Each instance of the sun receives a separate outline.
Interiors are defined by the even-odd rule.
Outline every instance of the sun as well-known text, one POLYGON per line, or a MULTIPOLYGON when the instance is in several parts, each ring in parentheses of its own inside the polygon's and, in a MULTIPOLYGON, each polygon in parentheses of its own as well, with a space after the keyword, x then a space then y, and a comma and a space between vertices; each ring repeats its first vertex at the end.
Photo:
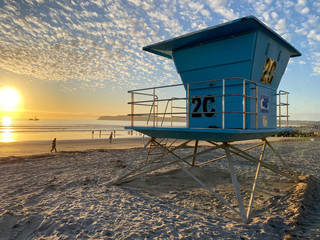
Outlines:
POLYGON ((18 106, 20 102, 20 95, 18 91, 13 88, 9 87, 5 87, 5 88, 0 89, 0 110, 9 111, 15 111, 18 106))

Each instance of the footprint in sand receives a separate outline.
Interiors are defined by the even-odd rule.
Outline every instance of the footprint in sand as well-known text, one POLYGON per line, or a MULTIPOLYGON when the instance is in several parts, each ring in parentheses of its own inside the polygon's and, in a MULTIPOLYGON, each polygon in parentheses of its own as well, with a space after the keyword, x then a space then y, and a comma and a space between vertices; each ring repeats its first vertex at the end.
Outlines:
POLYGON ((18 221, 19 217, 13 214, 14 213, 6 212, 0 219, 0 239, 9 239, 11 230, 15 226, 17 221, 18 221))
POLYGON ((28 218, 20 222, 19 225, 15 228, 11 228, 11 233, 9 238, 7 239, 23 240, 27 239, 31 239, 32 236, 34 232, 36 232, 39 228, 43 220, 43 216, 39 216, 35 215, 37 216, 31 216, 28 218))

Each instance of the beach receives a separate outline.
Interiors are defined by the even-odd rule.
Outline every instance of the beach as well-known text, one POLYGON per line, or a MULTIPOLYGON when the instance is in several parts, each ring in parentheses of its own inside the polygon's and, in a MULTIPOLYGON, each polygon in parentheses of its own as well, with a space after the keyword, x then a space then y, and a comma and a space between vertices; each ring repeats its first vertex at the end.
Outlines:
MULTIPOLYGON (((99 149, 119 149, 138 148, 142 148, 148 142, 149 138, 147 137, 134 136, 129 138, 119 138, 117 137, 113 138, 111 144, 108 138, 77 139, 67 140, 64 139, 62 140, 57 139, 56 147, 58 152, 71 151, 79 151, 99 149)), ((33 155, 50 153, 52 146, 52 140, 42 140, 40 141, 34 140, 30 141, 4 142, 0 142, 0 157, 33 155)), ((300 138, 281 138, 271 137, 269 141, 273 142, 282 141, 294 141, 300 138)), ((259 140, 249 140, 247 141, 242 141, 236 142, 236 144, 253 143, 259 142, 259 140)), ((209 145, 208 143, 204 142, 203 145, 209 145)), ((180 140, 176 143, 180 143, 183 141, 180 140)))
MULTIPOLYGON (((56 147, 58 152, 69 151, 80 151, 98 149, 117 149, 128 148, 143 147, 147 140, 146 140, 141 137, 131 138, 113 138, 111 144, 108 138, 102 139, 89 139, 67 140, 61 140, 57 139, 56 147)), ((50 153, 52 146, 52 140, 45 140, 41 141, 30 141, 8 142, 0 142, 0 157, 16 156, 20 156, 50 153)))
MULTIPOLYGON (((111 144, 105 139, 92 139, 91 146, 89 140, 57 141, 57 153, 50 153, 51 141, 14 143, 3 150, 6 143, 1 143, 0 175, 0 239, 320 239, 320 197, 319 190, 320 168, 319 159, 320 151, 318 138, 287 139, 283 138, 276 139, 271 143, 291 168, 300 176, 301 182, 296 184, 286 178, 265 169, 261 170, 252 219, 247 224, 183 172, 175 165, 119 185, 114 184, 123 171, 134 168, 145 161, 148 150, 143 148, 143 139, 115 139, 111 144)), ((205 167, 193 167, 189 169, 233 205, 236 203, 226 160, 222 159, 205 167)), ((235 167, 245 204, 247 204, 255 172, 254 164, 234 157, 235 167)), ((265 158, 276 166, 278 162, 272 155, 270 151, 266 151, 265 158)), ((197 158, 197 162, 213 158, 211 153, 205 153, 197 158)), ((187 147, 180 150, 184 154, 193 153, 193 147, 187 147)), ((245 148, 249 146, 249 142, 242 142, 238 147, 245 148)), ((259 154, 257 148, 251 153, 259 154)), ((199 149, 207 149, 207 145, 199 149)))

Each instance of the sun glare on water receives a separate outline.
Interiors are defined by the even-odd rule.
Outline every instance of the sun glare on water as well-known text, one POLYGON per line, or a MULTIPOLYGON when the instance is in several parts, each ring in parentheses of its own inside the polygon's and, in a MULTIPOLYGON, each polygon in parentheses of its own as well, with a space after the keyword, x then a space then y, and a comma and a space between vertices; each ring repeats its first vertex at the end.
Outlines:
POLYGON ((20 101, 20 95, 18 91, 13 88, 7 87, 0 89, 0 110, 7 111, 15 111, 19 105, 20 101))
POLYGON ((11 117, 5 116, 7 117, 3 117, 2 120, 2 125, 5 126, 10 126, 11 122, 12 122, 11 117))
POLYGON ((0 117, 1 115, 0 122, 0 142, 11 142, 15 141, 14 138, 14 134, 11 124, 12 126, 12 117, 15 116, 19 109, 21 101, 20 93, 15 89, 10 87, 3 87, 5 88, 0 88, 0 117))
POLYGON ((11 117, 7 116, 6 116, 2 118, 2 124, 0 124, 0 142, 12 142, 15 140, 11 137, 13 137, 12 127, 10 127, 12 122, 12 121, 11 117))
POLYGON ((6 130, 2 132, 1 131, 0 138, 0 142, 14 142, 15 140, 13 138, 13 133, 9 130, 11 129, 8 129, 6 130))

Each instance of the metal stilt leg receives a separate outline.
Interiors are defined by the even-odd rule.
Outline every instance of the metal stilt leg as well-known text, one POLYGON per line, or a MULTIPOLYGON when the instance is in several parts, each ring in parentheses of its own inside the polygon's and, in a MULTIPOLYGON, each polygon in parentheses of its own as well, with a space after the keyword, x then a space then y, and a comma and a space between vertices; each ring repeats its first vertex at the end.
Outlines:
POLYGON ((249 220, 251 218, 251 214, 254 200, 256 190, 257 184, 258 186, 258 181, 261 167, 261 163, 263 159, 266 146, 266 141, 264 141, 260 156, 259 161, 256 172, 254 181, 250 198, 247 213, 247 219, 249 220))
POLYGON ((295 181, 298 182, 299 182, 299 178, 296 175, 290 168, 282 158, 276 151, 272 146, 267 140, 268 139, 264 139, 267 144, 274 153, 280 160, 286 168, 291 174, 294 178, 295 181))
POLYGON ((180 168, 196 181, 198 183, 203 187, 206 189, 219 200, 222 202, 233 211, 238 215, 241 217, 241 213, 233 207, 225 200, 216 193, 209 187, 205 184, 198 178, 195 176, 180 164, 179 163, 180 168))
MULTIPOLYGON (((198 153, 197 152, 197 150, 199 141, 197 140, 195 141, 194 154, 198 153)), ((194 166, 195 164, 196 156, 194 156, 192 162, 191 166, 194 166)))
POLYGON ((247 221, 247 218, 245 212, 245 208, 244 208, 242 196, 240 190, 238 181, 236 176, 232 159, 229 148, 227 143, 224 143, 224 147, 229 165, 229 169, 234 187, 235 192, 237 200, 238 200, 238 204, 240 212, 240 215, 244 223, 248 222, 247 221))

